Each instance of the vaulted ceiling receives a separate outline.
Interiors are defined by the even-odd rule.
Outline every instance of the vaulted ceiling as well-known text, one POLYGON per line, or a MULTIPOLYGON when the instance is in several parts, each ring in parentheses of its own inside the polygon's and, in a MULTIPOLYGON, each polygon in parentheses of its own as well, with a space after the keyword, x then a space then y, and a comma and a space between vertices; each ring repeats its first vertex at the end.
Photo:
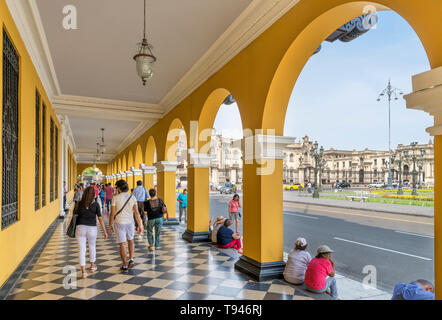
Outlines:
POLYGON ((143 0, 6 0, 57 114, 69 129, 75 155, 79 162, 92 162, 97 140, 101 134, 100 128, 105 128, 106 153, 100 162, 107 162, 160 119, 187 95, 226 63, 300 0, 147 0, 147 38, 154 46, 153 52, 158 57, 154 76, 144 87, 136 73, 133 57, 143 34, 143 0), (76 7, 78 30, 66 30, 63 26, 63 8, 70 4, 76 7))

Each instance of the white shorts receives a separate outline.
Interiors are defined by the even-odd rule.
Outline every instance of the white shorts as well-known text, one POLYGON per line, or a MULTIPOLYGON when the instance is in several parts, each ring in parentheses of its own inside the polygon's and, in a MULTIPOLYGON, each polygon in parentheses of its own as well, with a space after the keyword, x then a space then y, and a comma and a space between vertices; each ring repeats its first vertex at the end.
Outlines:
POLYGON ((128 240, 133 240, 134 238, 135 226, 133 223, 127 224, 121 224, 115 223, 115 230, 117 243, 123 243, 127 241, 128 240))

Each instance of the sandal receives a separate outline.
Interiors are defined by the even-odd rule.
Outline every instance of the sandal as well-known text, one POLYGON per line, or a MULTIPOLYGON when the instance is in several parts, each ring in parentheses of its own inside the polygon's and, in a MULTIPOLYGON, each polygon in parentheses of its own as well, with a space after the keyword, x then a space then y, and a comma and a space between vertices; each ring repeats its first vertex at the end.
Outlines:
POLYGON ((134 260, 132 259, 130 259, 128 263, 128 268, 133 268, 134 266, 134 260))
POLYGON ((96 272, 97 270, 97 266, 93 266, 95 267, 91 267, 90 269, 92 273, 96 272))
POLYGON ((128 267, 122 266, 120 269, 121 272, 127 272, 128 271, 128 267))
POLYGON ((89 274, 85 272, 83 273, 82 274, 82 279, 86 279, 88 275, 89 274))

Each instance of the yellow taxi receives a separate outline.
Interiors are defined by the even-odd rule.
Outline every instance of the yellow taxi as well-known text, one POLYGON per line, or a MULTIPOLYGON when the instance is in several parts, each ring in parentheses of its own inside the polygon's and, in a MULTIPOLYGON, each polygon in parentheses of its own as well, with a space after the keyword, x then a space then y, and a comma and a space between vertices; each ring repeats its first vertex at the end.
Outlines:
POLYGON ((296 184, 287 185, 285 186, 285 190, 298 190, 302 191, 305 188, 303 184, 295 183, 296 184))

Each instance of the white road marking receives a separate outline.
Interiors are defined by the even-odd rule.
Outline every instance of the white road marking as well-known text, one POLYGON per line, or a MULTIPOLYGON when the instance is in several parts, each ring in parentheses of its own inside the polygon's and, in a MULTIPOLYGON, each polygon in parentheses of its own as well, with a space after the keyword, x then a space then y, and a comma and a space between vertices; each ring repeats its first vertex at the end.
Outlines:
POLYGON ((404 234, 411 235, 421 237, 427 238, 434 239, 434 236, 430 236, 421 234, 412 233, 400 231, 396 231, 394 232, 404 234))
POLYGON ((370 245, 353 241, 340 238, 336 237, 333 238, 336 240, 352 243, 372 248, 390 252, 408 256, 413 257, 424 260, 429 261, 433 260, 432 259, 415 255, 414 255, 393 250, 375 246, 370 245))
POLYGON ((292 213, 284 213, 284 215, 288 215, 302 217, 312 219, 318 220, 320 218, 316 217, 303 215, 292 213))

